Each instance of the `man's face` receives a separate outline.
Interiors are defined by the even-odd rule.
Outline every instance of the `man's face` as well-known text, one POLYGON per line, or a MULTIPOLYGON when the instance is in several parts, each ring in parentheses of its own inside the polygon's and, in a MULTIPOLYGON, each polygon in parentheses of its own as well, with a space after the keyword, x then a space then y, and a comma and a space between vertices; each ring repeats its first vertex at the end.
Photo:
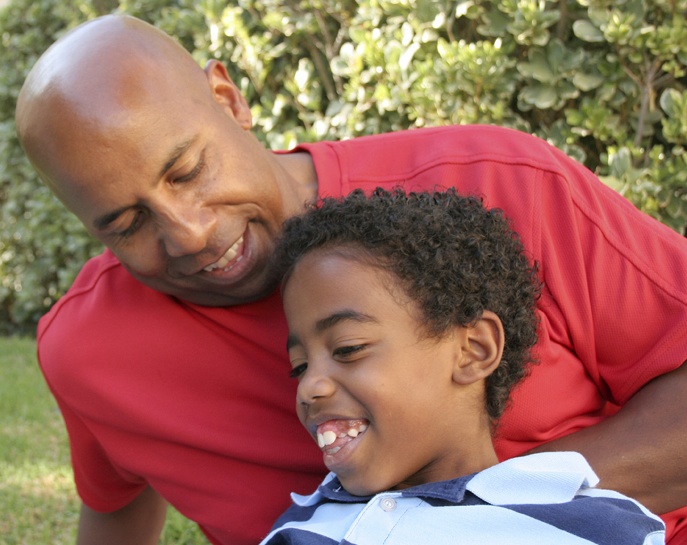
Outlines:
POLYGON ((338 476, 345 488, 353 494, 364 495, 452 478, 464 473, 466 454, 475 445, 466 445, 457 388, 452 379, 453 364, 458 356, 452 337, 432 340, 421 333, 418 310, 383 270, 331 253, 314 251, 299 261, 284 287, 283 298, 289 329, 289 355, 293 368, 292 375, 298 378, 297 410, 300 420, 322 449, 325 465, 338 476))
POLYGON ((149 287, 195 303, 214 306, 244 303, 266 295, 274 286, 267 264, 275 239, 287 214, 293 214, 293 202, 285 203, 283 176, 274 159, 249 132, 250 122, 244 117, 246 105, 240 111, 213 97, 209 89, 199 90, 196 84, 190 91, 182 85, 163 87, 156 81, 151 91, 122 92, 107 102, 110 111, 81 112, 61 118, 59 107, 45 125, 58 127, 60 137, 49 140, 36 167, 60 199, 78 216, 93 235, 109 247, 131 274, 149 287), (188 97, 179 101, 178 94, 188 92, 188 97))

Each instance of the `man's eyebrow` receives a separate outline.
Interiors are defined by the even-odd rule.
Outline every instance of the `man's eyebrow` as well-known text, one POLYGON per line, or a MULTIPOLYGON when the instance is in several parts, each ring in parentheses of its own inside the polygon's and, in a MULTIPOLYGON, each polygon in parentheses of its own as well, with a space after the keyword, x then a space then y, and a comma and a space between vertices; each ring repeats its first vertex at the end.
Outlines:
MULTIPOLYGON (((317 321, 315 325, 315 331, 319 333, 323 332, 341 322, 349 320, 361 323, 375 323, 378 321, 371 316, 357 311, 346 309, 332 314, 324 318, 317 321)), ((294 335, 290 334, 287 339, 287 351, 297 345, 300 345, 300 340, 294 335)))
POLYGON ((178 145, 171 153, 168 160, 161 169, 159 173, 158 177, 162 177, 194 143, 196 141, 196 137, 194 137, 178 145))
MULTIPOLYGON (((193 137, 175 147, 170 154, 168 159, 163 166, 158 174, 158 178, 161 178, 196 141, 196 137, 193 137)), ((104 229, 126 211, 130 208, 130 206, 126 206, 100 216, 93 221, 93 226, 100 231, 104 229)))
POLYGON ((103 230, 114 221, 127 210, 131 207, 126 206, 105 214, 96 218, 93 222, 93 226, 98 230, 103 230))

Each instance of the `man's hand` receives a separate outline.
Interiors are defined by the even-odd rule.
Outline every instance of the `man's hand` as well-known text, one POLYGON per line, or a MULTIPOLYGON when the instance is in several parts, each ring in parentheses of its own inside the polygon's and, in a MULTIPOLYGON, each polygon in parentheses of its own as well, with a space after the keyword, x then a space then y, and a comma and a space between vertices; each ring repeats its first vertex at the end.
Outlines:
POLYGON ((109 513, 99 513, 82 504, 77 541, 77 545, 153 545, 157 544, 165 521, 167 505, 164 499, 151 488, 147 488, 133 501, 122 509, 109 513))
POLYGON ((538 447, 532 452, 570 450, 582 453, 600 478, 600 487, 615 490, 634 498, 656 513, 666 513, 687 505, 687 364, 683 364, 680 368, 655 379, 643 387, 618 413, 599 424, 538 447))

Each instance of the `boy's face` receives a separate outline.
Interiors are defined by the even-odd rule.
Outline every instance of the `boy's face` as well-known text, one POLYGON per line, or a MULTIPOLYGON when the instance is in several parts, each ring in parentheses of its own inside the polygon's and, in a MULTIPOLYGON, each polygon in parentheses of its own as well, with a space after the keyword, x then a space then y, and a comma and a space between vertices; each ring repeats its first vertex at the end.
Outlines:
MULTIPOLYGON (((464 462, 477 447, 467 426, 475 428, 474 414, 481 412, 483 385, 458 386, 452 378, 456 363, 462 357, 460 336, 463 330, 440 339, 428 338, 420 329, 420 313, 388 273, 350 258, 315 250, 298 263, 284 288, 283 301, 289 328, 289 353, 294 375, 298 377, 297 410, 300 420, 322 449, 325 465, 335 473, 350 493, 364 495, 457 477, 475 470, 464 462)), ((481 433, 474 436, 477 442, 485 439, 481 433)))

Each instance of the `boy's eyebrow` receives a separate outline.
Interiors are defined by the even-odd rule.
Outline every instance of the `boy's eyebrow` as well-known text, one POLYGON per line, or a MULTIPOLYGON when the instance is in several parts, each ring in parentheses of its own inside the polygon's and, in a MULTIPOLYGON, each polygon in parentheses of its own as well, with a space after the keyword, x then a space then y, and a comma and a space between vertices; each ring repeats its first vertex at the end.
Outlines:
MULTIPOLYGON (((315 332, 320 333, 332 327, 342 321, 350 320, 361 323, 374 323, 378 322, 375 318, 369 315, 353 310, 346 309, 332 314, 324 318, 317 321, 315 325, 315 332)), ((289 334, 287 341, 287 351, 291 348, 300 344, 300 340, 293 334, 289 334)))
MULTIPOLYGON (((158 177, 161 178, 193 144, 196 140, 195 137, 187 140, 175 147, 169 155, 169 157, 159 172, 158 177)), ((125 206, 96 218, 93 222, 94 227, 99 230, 105 229, 108 225, 114 221, 127 210, 131 207, 129 206, 125 206)))

